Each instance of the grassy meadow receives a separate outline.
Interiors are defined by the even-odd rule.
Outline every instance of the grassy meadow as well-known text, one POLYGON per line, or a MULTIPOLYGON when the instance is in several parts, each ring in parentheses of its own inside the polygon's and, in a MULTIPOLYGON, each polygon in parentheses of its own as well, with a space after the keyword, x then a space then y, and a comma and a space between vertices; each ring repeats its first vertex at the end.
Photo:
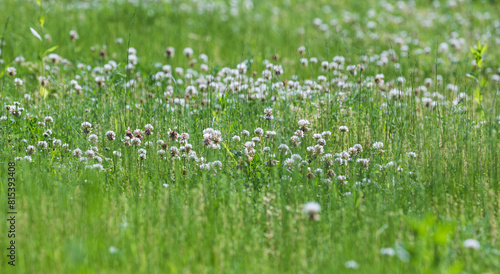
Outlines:
POLYGON ((0 217, 1 273, 500 273, 500 101, 500 4, 496 1, 451 0, 447 1, 205 0, 66 0, 0 0, 0 217), (10 228, 11 193, 15 193, 15 266, 9 265, 10 228))

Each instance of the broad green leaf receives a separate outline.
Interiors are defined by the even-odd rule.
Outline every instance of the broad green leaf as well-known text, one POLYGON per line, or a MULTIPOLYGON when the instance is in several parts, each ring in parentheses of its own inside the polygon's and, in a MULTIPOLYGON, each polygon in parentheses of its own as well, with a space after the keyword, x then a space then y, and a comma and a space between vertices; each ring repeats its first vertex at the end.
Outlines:
POLYGON ((5 66, 4 68, 0 73, 0 77, 1 79, 4 75, 6 71, 9 66, 10 65, 5 66))
POLYGON ((473 95, 474 100, 478 103, 481 103, 482 99, 482 97, 481 92, 479 88, 477 88, 474 93, 474 97, 473 95))
POLYGON ((40 5, 41 7, 41 0, 36 0, 36 1, 39 7, 40 5))
POLYGON ((53 46, 55 47, 50 48, 45 51, 43 55, 45 56, 47 54, 51 52, 52 52, 58 48, 58 46, 53 46))
POLYGON ((43 29, 45 20, 45 17, 43 16, 41 16, 39 20, 41 28, 43 29))
POLYGON ((49 91, 43 87, 41 85, 40 90, 39 92, 41 96, 45 99, 48 97, 49 93, 49 91))
POLYGON ((477 59, 476 64, 478 68, 481 68, 482 66, 482 59, 477 59))
POLYGON ((39 35, 37 31, 32 28, 30 28, 31 31, 33 35, 41 41, 42 41, 42 39, 40 35, 39 35))
POLYGON ((482 78, 480 85, 481 87, 485 87, 488 81, 487 78, 482 78))

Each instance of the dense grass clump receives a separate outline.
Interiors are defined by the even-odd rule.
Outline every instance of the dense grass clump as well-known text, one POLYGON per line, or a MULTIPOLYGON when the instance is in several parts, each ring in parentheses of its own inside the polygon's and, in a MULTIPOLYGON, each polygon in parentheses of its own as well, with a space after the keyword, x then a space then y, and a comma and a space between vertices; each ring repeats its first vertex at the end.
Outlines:
MULTIPOLYGON (((10 177, 16 180, 16 266, 12 268, 3 252, 0 273, 343 273, 496 273, 500 267, 500 189, 499 98, 500 76, 500 10, 495 1, 334 1, 164 1, 26 1, 4 0, 0 5, 1 42, 0 47, 0 202, 7 207, 10 177), (9 174, 9 162, 15 162, 15 174, 9 174)), ((1 222, 2 251, 7 249, 9 224, 1 222)))

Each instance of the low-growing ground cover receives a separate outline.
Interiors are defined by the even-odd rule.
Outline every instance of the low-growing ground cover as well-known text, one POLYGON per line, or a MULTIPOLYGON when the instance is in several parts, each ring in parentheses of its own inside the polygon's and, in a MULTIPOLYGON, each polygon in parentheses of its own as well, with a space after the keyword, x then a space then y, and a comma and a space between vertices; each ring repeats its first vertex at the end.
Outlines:
POLYGON ((313 1, 4 1, 0 7, 0 24, 4 24, 0 56, 0 163, 0 198, 7 220, 15 208, 15 262, 9 255, 11 223, 1 222, 2 256, 1 273, 213 273, 279 272, 442 273, 496 273, 500 267, 500 245, 498 241, 500 198, 499 151, 500 20, 497 3, 489 1, 313 1))

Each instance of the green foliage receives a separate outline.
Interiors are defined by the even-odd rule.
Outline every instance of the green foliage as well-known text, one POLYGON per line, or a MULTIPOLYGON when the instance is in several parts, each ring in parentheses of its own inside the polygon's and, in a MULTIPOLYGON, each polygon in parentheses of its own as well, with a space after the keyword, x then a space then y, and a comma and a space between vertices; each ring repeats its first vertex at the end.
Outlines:
POLYGON ((484 59, 485 58, 485 54, 488 47, 488 45, 486 45, 482 46, 480 42, 476 45, 477 46, 471 47, 471 52, 473 55, 475 59, 477 68, 480 69, 482 68, 484 59))
MULTIPOLYGON (((460 1, 453 9, 442 1, 439 7, 413 1, 253 1, 250 9, 248 1, 137 1, 3 0, 0 5, 0 23, 10 18, 13 23, 6 27, 0 65, 0 203, 6 204, 7 163, 18 157, 28 156, 28 145, 36 147, 31 160, 15 159, 19 220, 18 264, 14 270, 1 263, 0 273, 444 273, 496 273, 500 267, 499 217, 500 163, 498 83, 493 80, 500 58, 495 42, 495 21, 500 19, 494 4, 460 1), (171 130, 188 134, 198 161, 185 156, 172 158, 170 148, 182 146, 168 137, 171 130), (142 146, 124 146, 126 130, 143 129, 147 123, 155 126, 152 135, 142 135, 142 146), (203 132, 207 127, 222 131, 221 149, 206 148, 203 132), (206 91, 186 95, 187 85, 199 86, 200 74, 221 85, 216 88, 207 82, 206 91), (262 80, 267 61, 273 65, 282 65, 285 73, 262 80), (317 202, 321 207, 317 222, 302 210, 307 202, 317 202), (292 143, 301 118, 311 122, 297 146, 292 143), (257 135, 257 127, 264 131, 251 158, 244 145, 257 135), (319 144, 312 134, 325 134, 324 154, 312 153, 309 148, 319 144), (72 154, 77 147, 84 153, 94 147, 97 158, 80 160, 72 154), (127 69, 129 45, 137 50, 138 61, 133 70, 127 69), (82 122, 90 122, 98 140, 94 144, 81 129, 82 122), (171 66, 173 79, 155 77, 165 64, 171 66), (17 117, 5 107, 16 103, 25 110, 17 117), (235 87, 236 72, 253 79, 235 87), (223 167, 206 170, 202 163, 221 161, 223 167), (201 72, 201 53, 208 54, 207 71, 201 72), (463 245, 466 239, 476 239, 480 244, 479 249, 463 245), (52 53, 66 60, 57 64, 46 59, 52 53), (176 51, 172 58, 165 57, 165 49, 171 45, 176 51), (333 67, 342 63, 343 69, 322 69, 323 60, 333 67), (117 66, 108 73, 100 71, 113 60, 117 66), (181 51, 190 46, 195 54, 187 59, 181 51), (242 74, 237 66, 246 60, 249 70, 242 74), (71 41, 68 31, 76 30, 81 38, 71 41), (272 108, 273 120, 266 120, 264 109, 272 108), (44 75, 51 83, 43 87, 37 78, 44 75), (287 167, 292 155, 300 155, 301 160, 287 167), (383 85, 374 81, 376 74, 384 74, 383 85), (105 135, 109 129, 117 134, 112 142, 105 135), (104 76, 104 86, 96 85, 96 76, 104 76), (81 87, 79 95, 70 80, 76 80, 81 87), (18 73, 9 77, 7 69, 14 66, 18 73), (138 149, 146 149, 146 159, 140 159, 138 149), (353 144, 361 144, 362 151, 352 152, 353 144), (296 53, 299 46, 307 47, 303 56, 296 53), (288 152, 277 149, 282 143, 290 147, 288 152), (345 60, 333 64, 334 56, 343 56, 345 60), (468 51, 479 38, 491 47, 479 43, 468 51), (348 126, 349 132, 339 132, 339 126, 348 126), (383 148, 373 148, 374 142, 383 142, 383 148), (275 131, 276 135, 267 139, 266 131, 275 131), (38 142, 47 142, 48 148, 42 149, 38 142), (57 139, 68 146, 53 145, 57 139), (301 65, 301 58, 308 59, 308 65, 301 65), (15 77, 25 82, 16 86, 15 77), (322 158, 331 153, 331 162, 322 158), (350 157, 337 157, 345 151, 350 157), (174 71, 183 67, 183 75, 174 71), (49 115, 55 122, 44 121, 49 115), (101 163, 102 169, 90 167, 101 163), (237 134, 241 141, 231 140, 237 134)), ((0 223, 0 235, 7 235, 6 222, 0 223)))

